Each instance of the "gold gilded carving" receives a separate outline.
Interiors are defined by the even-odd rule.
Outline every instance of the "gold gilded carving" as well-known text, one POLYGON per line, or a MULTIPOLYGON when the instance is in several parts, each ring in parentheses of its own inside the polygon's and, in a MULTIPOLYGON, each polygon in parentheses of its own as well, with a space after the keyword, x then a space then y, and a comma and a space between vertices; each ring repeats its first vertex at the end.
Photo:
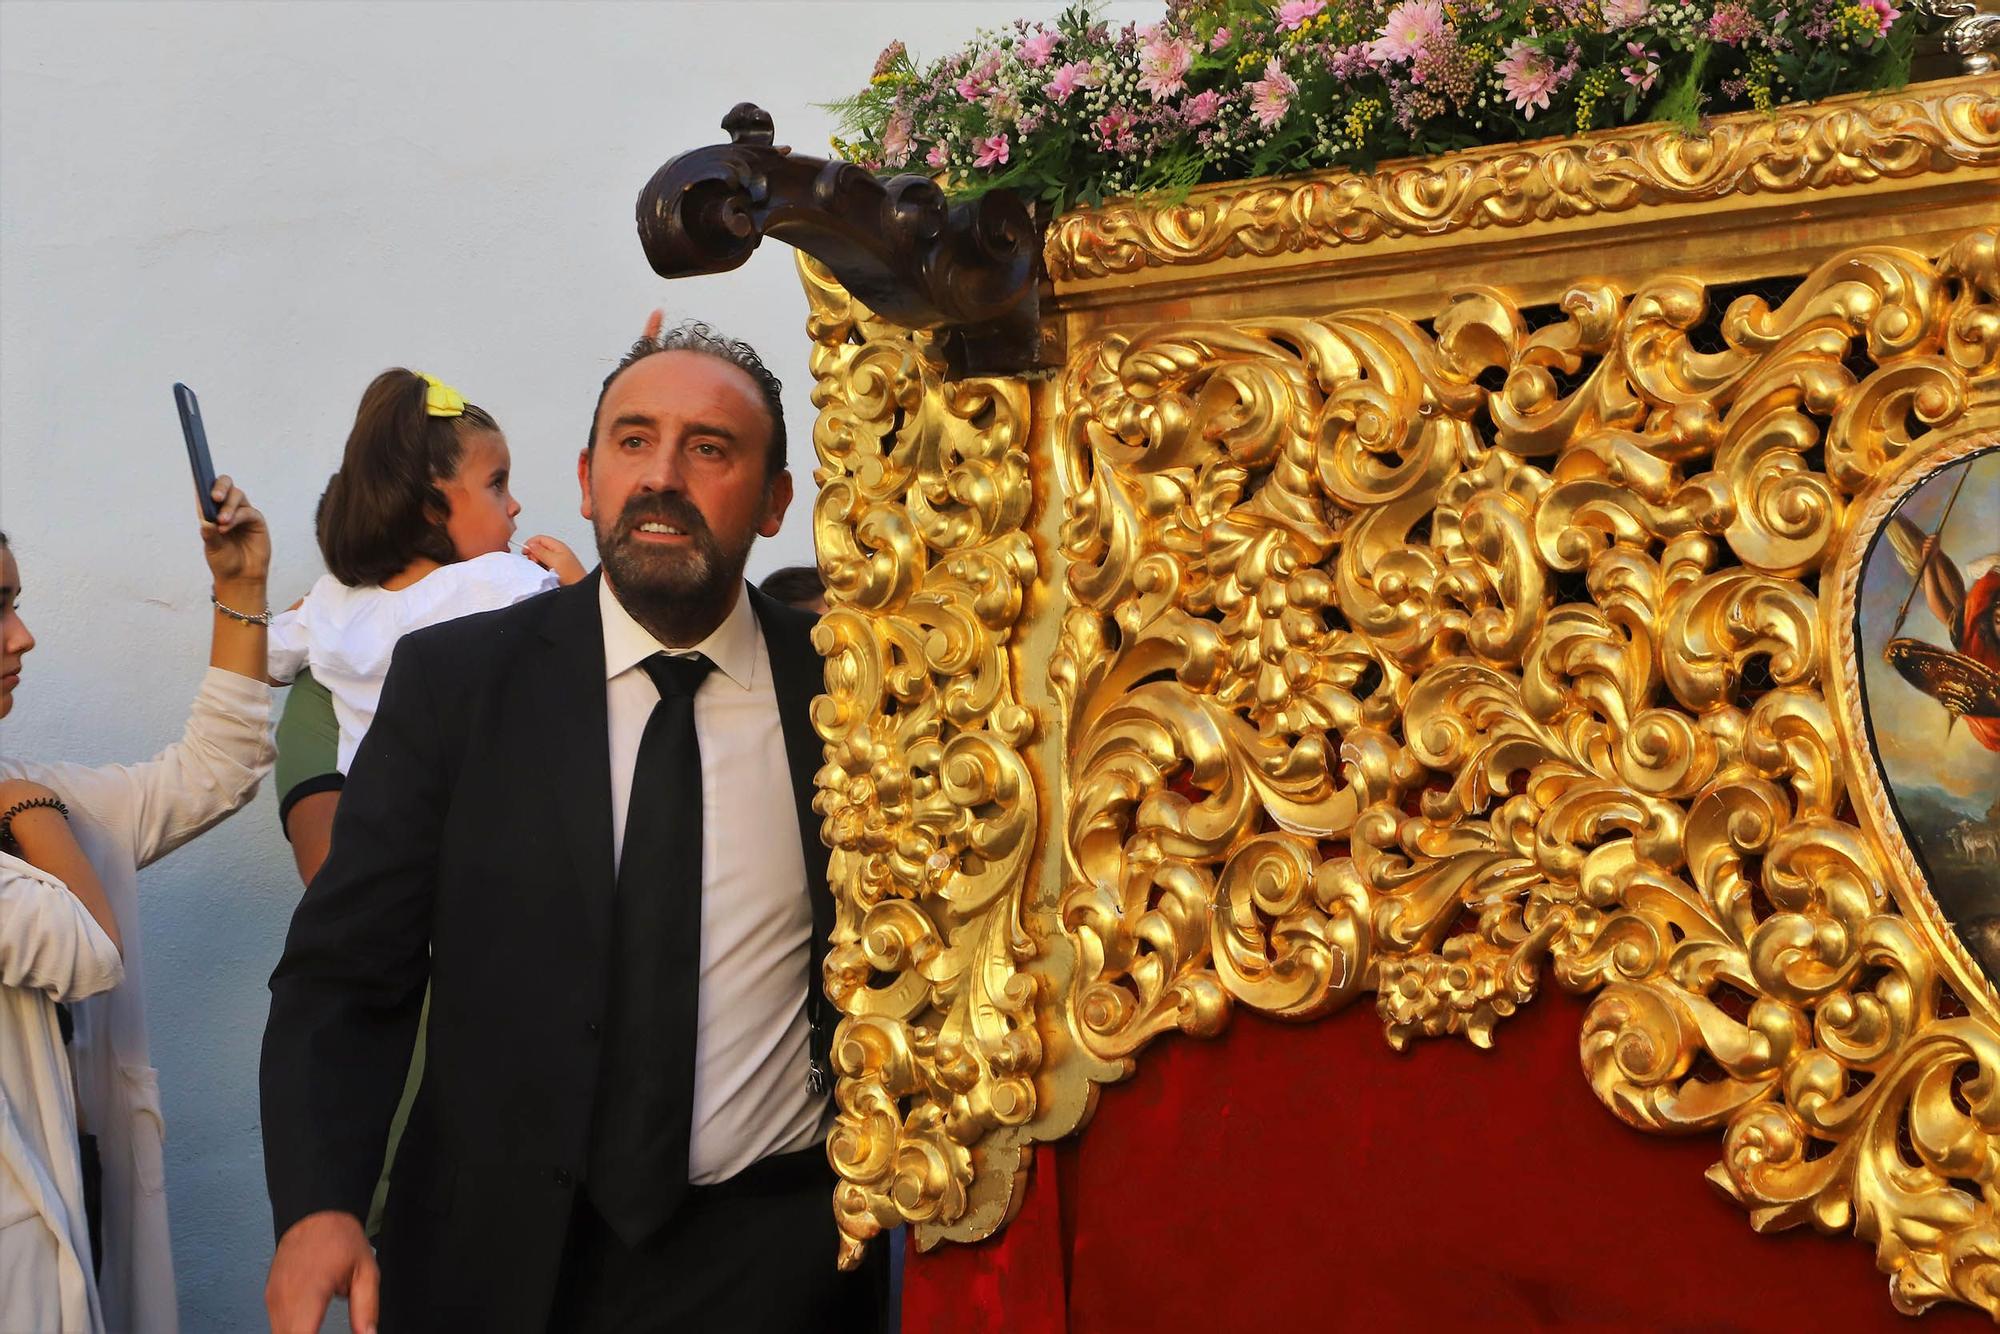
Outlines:
POLYGON ((834 1042, 837 1118, 830 1140, 843 1264, 854 1264, 866 1239, 899 1222, 947 1225, 983 1218, 986 1232, 1005 1219, 1038 1095, 1034 1080, 1042 1059, 1033 981, 1022 971, 1037 949, 1022 920, 1022 891, 1038 835, 1038 808, 1022 749, 1038 732, 1034 715, 1020 704, 1009 649, 1038 567, 1028 532, 1027 393, 1017 382, 983 379, 946 383, 926 338, 873 319, 813 260, 801 260, 811 308, 819 490, 813 525, 830 608, 814 635, 827 664, 828 694, 815 703, 814 724, 828 745, 818 798, 840 902, 825 983, 844 1016, 834 1042))
MULTIPOLYGON (((1015 1209, 1030 1146, 1072 1132, 1154 1036, 1219 1034, 1236 1006, 1304 1020, 1369 996, 1392 1044, 1456 1034, 1485 1047, 1546 978, 1591 998, 1580 1041, 1583 1074, 1607 1109, 1636 1128, 1719 1137, 1713 1178, 1763 1231, 1805 1224, 1869 1241, 1900 1309, 1958 1300, 2000 1315, 2000 1000, 1925 891, 1883 798, 1858 712, 1851 619, 1857 552, 1909 477, 2000 427, 2000 230, 1959 231, 2000 164, 2000 97, 1988 79, 1719 122, 1694 140, 1659 130, 1477 152, 1375 174, 1205 190, 1185 205, 1090 210, 1057 221, 1046 250, 1056 281, 1626 211, 1655 220, 1723 195, 1787 195, 1934 176, 1933 212, 1904 245, 1809 238, 1793 274, 1726 293, 1636 241, 1608 271, 1583 251, 1550 306, 1474 281, 1418 307, 1141 323, 1114 303, 1076 327, 1058 379, 945 381, 927 338, 876 320, 808 262, 821 492, 814 525, 832 606, 817 641, 829 658, 821 794, 840 908, 826 982, 845 1016, 837 1040, 836 1208, 848 1263, 879 1229, 908 1220, 921 1246, 991 1234, 1015 1209)), ((1225 289, 1145 309, 1243 311, 1225 289)))
MULTIPOLYGON (((1634 1127, 1722 1135, 1712 1177, 1763 1231, 1807 1223, 1871 1241, 1901 1310, 1954 1299, 2000 1314, 2000 1011, 1965 953, 1902 903, 1924 898, 1882 815, 1848 691, 1853 651, 1837 627, 1858 524, 1885 512, 1873 489, 1959 432, 2000 422, 2000 233, 1982 229, 1937 252, 1864 246, 1719 309, 1693 277, 1573 285, 1555 310, 1521 311, 1500 291, 1469 286, 1448 299, 1428 328, 1380 310, 1229 324, 1189 321, 1103 335, 1074 348, 1053 427, 1068 602, 1050 672, 1066 753, 1061 921, 1076 949, 1060 1016, 1079 1050, 1122 1068, 1158 1033, 1216 1034, 1236 1004, 1297 1018, 1327 1012, 1371 990, 1391 1043, 1456 1033, 1484 1046, 1545 975, 1592 998, 1581 1035, 1584 1072, 1604 1105, 1634 1127)), ((1858 109, 1831 140, 1852 144, 1878 113, 1858 109)))
POLYGON ((1784 194, 2000 164, 2000 96, 1988 75, 1933 86, 1922 95, 1854 96, 1813 105, 1717 118, 1691 137, 1671 128, 1609 132, 1572 140, 1480 150, 1353 174, 1202 189, 1180 204, 1122 201, 1066 214, 1048 231, 1044 252, 1047 269, 1057 281, 1102 278, 1161 267, 1352 246, 1380 239, 1522 225, 1629 211, 1649 205, 1698 203, 1734 194, 1784 194))

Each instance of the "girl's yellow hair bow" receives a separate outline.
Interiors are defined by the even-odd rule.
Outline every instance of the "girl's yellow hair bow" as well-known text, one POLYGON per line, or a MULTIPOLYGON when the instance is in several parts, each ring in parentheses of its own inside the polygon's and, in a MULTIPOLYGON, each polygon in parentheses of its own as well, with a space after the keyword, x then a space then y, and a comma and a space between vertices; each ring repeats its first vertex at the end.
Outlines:
POLYGON ((419 372, 419 376, 428 384, 425 406, 428 415, 434 417, 456 417, 463 414, 467 403, 459 391, 431 375, 419 372))

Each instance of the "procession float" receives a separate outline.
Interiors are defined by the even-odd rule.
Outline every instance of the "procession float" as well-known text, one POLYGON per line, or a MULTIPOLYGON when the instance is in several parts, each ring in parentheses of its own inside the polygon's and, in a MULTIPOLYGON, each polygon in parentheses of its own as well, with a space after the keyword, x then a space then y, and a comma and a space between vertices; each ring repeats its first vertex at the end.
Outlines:
POLYGON ((1402 0, 1210 0, 1123 28, 1086 9, 993 31, 928 64, 893 43, 851 103, 832 158, 781 147, 769 117, 745 104, 724 120, 731 141, 668 161, 640 196, 640 237, 660 274, 734 268, 768 236, 798 247, 816 389, 814 539, 828 594, 819 800, 840 911, 824 985, 841 1010, 831 1152, 847 1259, 906 1226, 905 1329, 1880 1328, 1901 1311, 1933 1327, 2000 1316, 2000 205, 2000 15, 1965 0, 1402 0))

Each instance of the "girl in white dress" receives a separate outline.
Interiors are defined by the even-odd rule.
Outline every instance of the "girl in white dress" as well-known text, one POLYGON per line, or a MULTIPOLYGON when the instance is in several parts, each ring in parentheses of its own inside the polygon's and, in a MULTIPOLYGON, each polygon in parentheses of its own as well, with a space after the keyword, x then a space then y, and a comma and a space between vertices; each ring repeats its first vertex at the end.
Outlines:
POLYGON ((569 547, 552 537, 533 537, 515 555, 510 548, 520 507, 508 490, 510 459, 506 438, 492 416, 431 376, 394 368, 377 376, 364 393, 342 460, 319 504, 316 533, 328 571, 299 604, 275 618, 270 630, 269 669, 273 683, 289 683, 305 665, 330 692, 340 729, 337 768, 345 774, 374 715, 394 647, 403 635, 425 626, 505 606, 583 577, 584 571, 569 547))

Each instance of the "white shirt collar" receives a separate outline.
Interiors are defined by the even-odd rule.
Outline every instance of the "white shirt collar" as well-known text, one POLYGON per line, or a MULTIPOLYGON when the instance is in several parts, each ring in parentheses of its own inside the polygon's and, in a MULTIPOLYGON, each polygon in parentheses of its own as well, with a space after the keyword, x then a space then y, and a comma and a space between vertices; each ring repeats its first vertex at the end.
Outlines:
POLYGON ((747 584, 742 587, 728 616, 707 638, 691 648, 678 649, 665 646, 633 618, 616 597, 607 578, 599 578, 599 598, 605 650, 607 681, 616 677, 658 652, 680 655, 704 654, 714 663, 717 671, 744 692, 750 690, 754 682, 760 635, 747 584))

